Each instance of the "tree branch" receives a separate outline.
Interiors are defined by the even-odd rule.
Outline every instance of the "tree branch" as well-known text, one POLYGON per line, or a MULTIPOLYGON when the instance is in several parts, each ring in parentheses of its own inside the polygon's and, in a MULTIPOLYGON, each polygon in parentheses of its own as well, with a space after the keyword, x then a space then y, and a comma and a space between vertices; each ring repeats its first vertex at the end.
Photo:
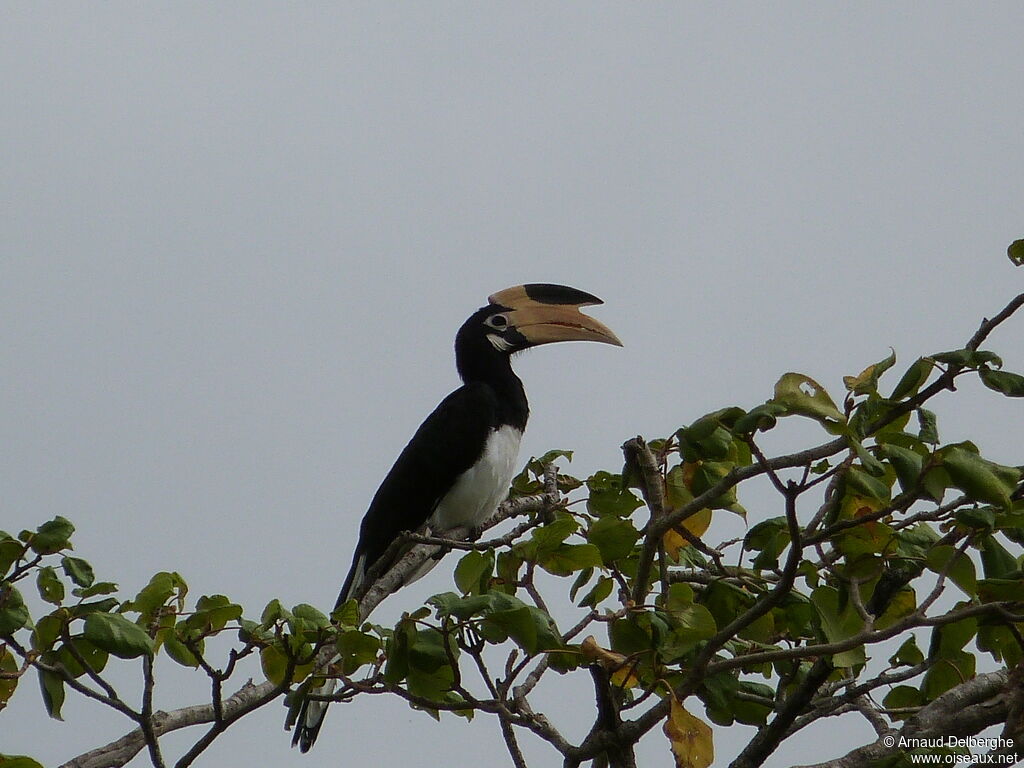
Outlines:
POLYGON ((975 735, 987 727, 1004 721, 1009 711, 1008 674, 1005 670, 980 675, 955 687, 924 707, 907 721, 902 729, 880 737, 874 742, 851 751, 844 756, 813 765, 801 766, 795 768, 866 768, 875 762, 898 751, 902 739, 922 739, 953 736, 959 737, 975 735), (890 740, 892 745, 887 745, 885 740, 890 740))
MULTIPOLYGON (((60 766, 60 768, 118 768, 124 765, 147 745, 142 729, 136 729, 120 739, 76 757, 60 766)), ((153 716, 153 733, 157 736, 194 725, 212 722, 216 717, 212 704, 185 707, 169 712, 156 712, 153 716)), ((249 682, 222 703, 226 716, 253 709, 279 695, 278 686, 268 682, 258 685, 249 682)))

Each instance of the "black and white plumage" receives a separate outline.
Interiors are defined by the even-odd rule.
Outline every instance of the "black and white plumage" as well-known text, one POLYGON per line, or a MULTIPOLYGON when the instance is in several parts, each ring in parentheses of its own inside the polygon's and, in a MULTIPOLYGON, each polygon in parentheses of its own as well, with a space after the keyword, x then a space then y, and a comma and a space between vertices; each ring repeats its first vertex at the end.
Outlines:
MULTIPOLYGON (((435 532, 483 524, 507 494, 529 412, 524 386, 511 367, 511 355, 535 345, 561 341, 582 340, 622 345, 612 331, 579 311, 579 307, 603 303, 596 296, 569 287, 549 284, 528 284, 507 289, 489 297, 489 304, 476 312, 461 326, 455 341, 456 365, 464 385, 447 396, 420 426, 378 489, 363 519, 351 567, 335 606, 361 594, 366 575, 403 531, 416 531, 425 525, 435 532)), ((322 725, 328 703, 305 699, 300 707, 293 741, 304 753, 312 746, 322 725)), ((333 691, 334 681, 329 679, 316 693, 325 695, 333 691)), ((433 559, 407 581, 419 578, 436 563, 433 559)))

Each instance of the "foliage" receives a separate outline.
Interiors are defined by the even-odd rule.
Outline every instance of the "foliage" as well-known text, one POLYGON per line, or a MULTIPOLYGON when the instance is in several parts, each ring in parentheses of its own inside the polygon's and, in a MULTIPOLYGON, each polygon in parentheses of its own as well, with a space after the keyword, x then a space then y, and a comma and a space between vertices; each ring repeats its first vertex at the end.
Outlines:
MULTIPOLYGON (((732 765, 760 766, 781 742, 815 720, 858 710, 885 733, 917 728, 966 687, 988 681, 980 667, 1002 673, 976 723, 964 710, 956 714, 976 732, 1007 720, 1013 703, 1006 675, 1022 662, 1024 601, 1021 549, 1024 508, 1021 467, 991 460, 972 441, 943 442, 929 400, 971 376, 999 395, 1024 397, 1024 376, 1003 369, 999 355, 981 347, 990 332, 1024 303, 1024 293, 980 329, 964 347, 920 357, 900 372, 895 352, 843 380, 847 391, 838 399, 804 373, 784 373, 766 403, 711 412, 659 439, 626 441, 623 470, 576 478, 554 468, 572 455, 556 450, 526 464, 495 522, 522 515, 516 527, 494 539, 469 542, 454 531, 445 540, 411 533, 402 544, 418 544, 395 568, 407 572, 443 547, 462 551, 454 567, 454 587, 387 627, 364 620, 372 606, 401 583, 401 574, 387 574, 329 616, 308 605, 267 604, 257 620, 224 595, 205 595, 192 602, 182 575, 161 571, 131 600, 118 595, 117 584, 97 580, 92 564, 71 554, 72 524, 61 516, 15 535, 0 534, 0 707, 34 675, 48 714, 58 720, 69 690, 122 712, 136 726, 137 750, 147 749, 154 765, 163 765, 153 707, 153 659, 160 654, 213 680, 206 729, 177 765, 188 765, 235 720, 290 691, 293 717, 299 697, 328 675, 340 680, 331 700, 348 701, 367 693, 391 693, 432 716, 497 716, 514 764, 524 765, 515 732, 524 727, 551 744, 569 767, 593 760, 632 766, 634 743, 660 724, 676 766, 708 766, 713 759, 712 724, 754 726, 754 736, 732 765), (572 744, 528 700, 539 680, 548 673, 590 675, 594 684, 595 726, 579 744, 572 744), (768 510, 769 499, 747 496, 747 482, 765 476, 777 494, 777 513, 753 515, 744 538, 713 545, 704 540, 711 521, 722 513, 748 518, 744 502, 768 510), (813 420, 825 434, 825 442, 798 452, 769 458, 760 448, 761 435, 793 416, 813 420), (138 664, 145 687, 140 704, 129 705, 102 675, 113 662, 138 664), (258 656, 268 682, 223 697, 222 688, 248 656, 258 656), (207 641, 231 635, 228 653, 210 658, 207 641), (31 612, 22 594, 33 582, 45 611, 31 612), (567 595, 577 614, 547 608, 557 595, 567 595)), ((37 765, 29 757, 0 757, 0 765, 37 765)), ((890 746, 871 758, 897 760, 901 751, 890 746)))

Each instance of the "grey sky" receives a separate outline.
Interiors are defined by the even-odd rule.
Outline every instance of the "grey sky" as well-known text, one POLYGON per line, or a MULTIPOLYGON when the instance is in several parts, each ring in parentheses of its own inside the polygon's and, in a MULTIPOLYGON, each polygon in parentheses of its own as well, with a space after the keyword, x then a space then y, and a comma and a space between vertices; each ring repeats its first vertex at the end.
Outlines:
MULTIPOLYGON (((421 420, 456 383, 450 346, 457 326, 495 290, 527 281, 565 282, 606 299, 595 312, 627 346, 568 345, 537 350, 517 362, 533 406, 522 459, 552 447, 576 448, 575 473, 616 467, 625 437, 662 435, 716 407, 763 402, 781 372, 801 370, 838 394, 841 380, 896 348, 901 362, 960 343, 1021 286, 1003 252, 1024 230, 1024 62, 1020 47, 1024 8, 1019 4, 790 4, 434 3, 385 4, 169 3, 44 4, 0 2, 0 502, 0 528, 18 530, 60 513, 75 521, 77 551, 131 595, 156 569, 178 569, 198 594, 224 591, 255 613, 272 597, 330 607, 348 565, 355 529, 375 486, 421 420)), ((433 721, 395 701, 375 700, 333 710, 315 751, 304 759, 289 749, 274 705, 223 737, 201 764, 337 765, 416 759, 422 765, 489 763, 501 746, 494 722, 433 721)), ((0 750, 56 762, 123 733, 123 721, 69 700, 64 724, 47 722, 30 684, 3 715, 0 750)), ((968 405, 939 414, 944 437, 974 435, 997 460, 1019 445, 1020 404, 977 390, 968 405)), ((419 584, 389 599, 373 617, 384 624, 451 584, 448 560, 419 584)), ((822 757, 867 736, 853 724, 787 753, 791 759, 822 757)), ((1024 368, 1019 326, 992 340, 1012 371, 1024 368)), ((206 689, 181 682, 158 705, 167 708, 197 701, 206 689)), ((572 685, 557 707, 590 715, 588 686, 572 685)), ((657 732, 641 745, 644 765, 670 764, 657 732)), ((817 435, 789 423, 770 438, 778 449, 817 435)), ((723 762, 751 731, 716 737, 723 762)), ((537 766, 554 764, 554 753, 527 743, 537 766)), ((778 512, 744 498, 755 520, 778 512)), ((722 536, 740 530, 735 521, 720 521, 722 536)))

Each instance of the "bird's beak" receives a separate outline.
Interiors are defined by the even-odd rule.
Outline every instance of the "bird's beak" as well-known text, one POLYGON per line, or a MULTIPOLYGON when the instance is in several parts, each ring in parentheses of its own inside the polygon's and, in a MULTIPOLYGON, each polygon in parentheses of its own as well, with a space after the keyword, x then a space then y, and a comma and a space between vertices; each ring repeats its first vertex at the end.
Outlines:
POLYGON ((493 304, 508 308, 508 322, 533 345, 555 342, 576 340, 601 342, 619 346, 623 345, 613 331, 595 319, 581 312, 580 307, 604 303, 600 299, 588 293, 564 286, 544 284, 527 284, 506 289, 490 296, 489 301, 493 304))

